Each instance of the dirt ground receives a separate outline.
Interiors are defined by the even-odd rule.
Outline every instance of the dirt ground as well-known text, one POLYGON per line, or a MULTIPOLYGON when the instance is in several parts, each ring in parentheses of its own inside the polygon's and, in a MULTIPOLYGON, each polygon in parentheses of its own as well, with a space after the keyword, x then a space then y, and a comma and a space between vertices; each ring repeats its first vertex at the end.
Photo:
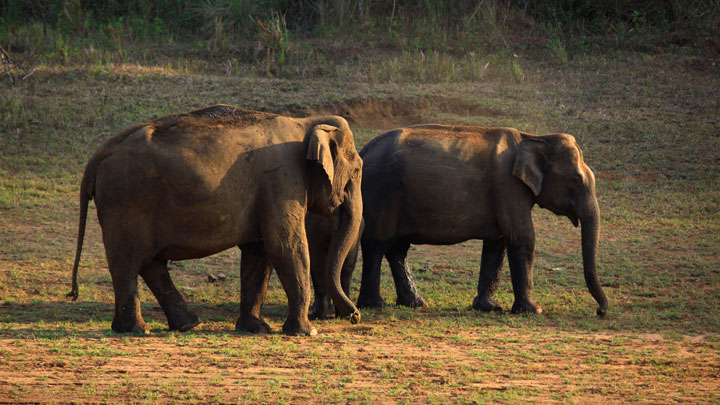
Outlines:
MULTIPOLYGON (((416 339, 410 334, 397 341, 373 334, 394 327, 379 319, 356 326, 340 323, 322 325, 322 336, 311 342, 308 338, 228 336, 209 325, 201 326, 187 343, 169 341, 168 336, 152 337, 73 338, 61 348, 27 336, 21 339, 3 339, 0 362, 0 397, 13 402, 134 402, 140 400, 193 400, 223 402, 325 402, 333 399, 378 401, 384 403, 440 400, 463 403, 493 392, 496 399, 520 400, 522 396, 502 397, 502 393, 530 393, 529 400, 541 402, 566 401, 584 403, 627 402, 641 391, 643 401, 658 403, 692 402, 700 398, 718 398, 720 354, 700 336, 668 342, 659 335, 645 334, 631 337, 620 334, 553 332, 550 338, 541 331, 500 335, 469 331, 460 334, 416 339), (249 345, 262 348, 247 356, 234 354, 233 348, 249 345), (278 351, 265 349, 276 338, 292 348, 278 351), (322 368, 322 382, 308 378, 308 371, 322 368), (571 350, 553 348, 567 341, 578 347, 571 350), (675 373, 693 376, 678 385, 675 373), (88 351, 80 358, 70 350, 88 351), (338 371, 336 355, 345 363, 338 371), (392 386, 403 386, 401 393, 393 392, 392 386), (214 338, 219 332, 224 338, 219 342, 214 338), (286 395, 272 387, 288 389, 286 395)), ((405 324, 400 327, 411 329, 422 325, 405 324)))

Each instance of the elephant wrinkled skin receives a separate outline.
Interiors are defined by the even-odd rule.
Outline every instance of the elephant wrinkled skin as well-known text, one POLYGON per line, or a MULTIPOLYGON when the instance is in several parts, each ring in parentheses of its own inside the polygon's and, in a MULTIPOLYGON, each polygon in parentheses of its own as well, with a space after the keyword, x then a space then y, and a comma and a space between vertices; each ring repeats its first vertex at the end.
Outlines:
POLYGON ((71 297, 78 298, 77 271, 84 235, 89 200, 94 198, 115 294, 115 312, 111 328, 118 332, 148 332, 141 315, 136 276, 141 275, 163 309, 171 330, 189 330, 199 323, 199 317, 192 312, 170 278, 166 262, 204 257, 235 246, 241 248, 241 313, 236 325, 237 330, 265 333, 271 330, 260 314, 271 270, 275 268, 288 298, 289 313, 282 330, 288 334, 316 334, 308 316, 310 297, 310 263, 304 218, 309 211, 328 216, 337 214, 339 223, 331 237, 326 267, 330 293, 341 313, 359 320, 359 312, 343 292, 340 283, 340 268, 357 237, 362 217, 360 190, 362 163, 355 148, 352 132, 343 118, 332 116, 298 119, 218 105, 187 113, 163 117, 122 131, 105 142, 90 159, 85 170, 80 191, 81 212, 71 297))
POLYGON ((530 294, 533 284, 534 232, 531 211, 535 204, 569 218, 575 226, 582 224, 582 252, 585 278, 588 289, 599 305, 597 314, 603 316, 607 309, 607 300, 598 281, 596 264, 599 212, 595 191, 595 179, 592 170, 584 163, 582 153, 574 138, 568 134, 533 135, 510 128, 422 125, 387 132, 370 141, 360 152, 364 162, 362 188, 365 228, 361 239, 363 267, 358 307, 375 307, 385 305, 380 293, 380 265, 383 255, 388 260, 395 283, 398 305, 423 306, 425 302, 418 292, 406 261, 409 244, 449 245, 472 239, 483 239, 478 291, 472 307, 487 311, 502 310, 492 296, 507 251, 514 294, 513 312, 542 312, 541 307, 532 301, 530 294))

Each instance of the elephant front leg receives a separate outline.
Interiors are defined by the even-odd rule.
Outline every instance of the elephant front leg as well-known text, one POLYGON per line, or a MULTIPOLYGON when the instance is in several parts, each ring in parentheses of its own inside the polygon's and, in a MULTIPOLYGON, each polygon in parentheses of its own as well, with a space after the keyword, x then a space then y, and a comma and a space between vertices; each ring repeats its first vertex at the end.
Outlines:
POLYGON ((266 255, 275 270, 288 298, 288 316, 282 328, 283 332, 288 335, 314 335, 318 333, 311 323, 308 316, 311 296, 310 267, 310 259, 304 219, 306 214, 304 207, 297 205, 297 201, 289 201, 268 208, 268 212, 263 216, 261 224, 261 232, 266 255))
POLYGON ((492 311, 502 311, 502 307, 496 302, 493 296, 498 284, 499 272, 503 265, 505 254, 505 248, 506 242, 504 238, 488 239, 483 240, 480 273, 477 290, 477 295, 474 299, 472 305, 475 310, 492 311))
POLYGON ((420 295, 417 288, 415 280, 409 268, 407 261, 407 253, 411 244, 403 241, 399 241, 392 246, 386 254, 394 281, 397 297, 396 304, 411 307, 426 307, 427 303, 420 295))
POLYGON ((534 241, 517 244, 509 243, 507 245, 508 257, 515 300, 512 309, 512 313, 520 313, 524 312, 537 313, 542 313, 542 308, 531 300, 530 295, 534 284, 533 277, 534 241))
POLYGON ((197 314, 190 310, 184 298, 175 286, 169 274, 166 260, 155 259, 141 269, 140 274, 160 304, 166 316, 170 330, 185 331, 189 330, 200 324, 200 320, 197 314))
POLYGON ((270 334, 270 327, 261 317, 261 309, 265 299, 270 275, 272 269, 266 257, 262 244, 242 246, 241 267, 241 313, 236 323, 236 330, 259 334, 270 334))
POLYGON ((288 298, 288 317, 282 328, 283 332, 288 335, 316 335, 317 331, 310 322, 308 314, 310 299, 310 281, 309 256, 305 247, 302 243, 294 244, 293 249, 287 249, 286 254, 271 256, 271 260, 274 266, 288 298))

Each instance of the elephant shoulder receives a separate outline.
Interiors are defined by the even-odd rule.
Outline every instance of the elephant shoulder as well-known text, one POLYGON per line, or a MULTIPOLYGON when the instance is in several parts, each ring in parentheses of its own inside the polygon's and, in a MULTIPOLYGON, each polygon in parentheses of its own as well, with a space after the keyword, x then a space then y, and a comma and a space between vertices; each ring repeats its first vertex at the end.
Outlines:
POLYGON ((395 147, 399 141, 400 136, 408 130, 404 129, 396 129, 384 133, 372 139, 363 147, 359 153, 363 159, 372 154, 377 154, 378 152, 387 151, 387 150, 395 147))

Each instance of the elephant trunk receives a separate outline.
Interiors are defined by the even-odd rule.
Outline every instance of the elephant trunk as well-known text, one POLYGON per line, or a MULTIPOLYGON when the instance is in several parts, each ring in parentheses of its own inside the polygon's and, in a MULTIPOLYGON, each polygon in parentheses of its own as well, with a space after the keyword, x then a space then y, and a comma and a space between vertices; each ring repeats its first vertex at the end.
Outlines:
POLYGON ((606 313, 608 304, 607 299, 601 287, 597 276, 596 253, 598 244, 599 222, 599 210, 596 199, 592 196, 589 209, 587 213, 580 218, 581 224, 581 239, 584 273, 586 283, 589 291, 598 304, 597 315, 602 317, 606 313))
POLYGON ((359 185, 354 182, 349 182, 348 196, 340 207, 340 215, 338 228, 331 238, 326 268, 326 277, 328 290, 338 313, 344 316, 349 316, 352 323, 358 323, 360 319, 360 313, 356 307, 343 291, 341 281, 341 269, 350 250, 357 241, 362 220, 362 199, 359 185))

